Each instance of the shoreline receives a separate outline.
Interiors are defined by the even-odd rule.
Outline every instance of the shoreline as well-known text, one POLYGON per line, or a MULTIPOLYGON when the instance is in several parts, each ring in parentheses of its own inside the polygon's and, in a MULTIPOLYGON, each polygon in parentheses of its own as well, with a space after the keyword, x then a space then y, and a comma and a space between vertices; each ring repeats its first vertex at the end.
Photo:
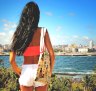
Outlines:
MULTIPOLYGON (((82 54, 84 55, 80 54, 82 55, 72 54, 55 54, 55 56, 96 56, 96 55, 92 55, 82 54)), ((0 54, 0 56, 9 56, 9 54, 0 54)))
POLYGON ((96 56, 96 53, 84 53, 86 54, 80 53, 55 53, 56 56, 96 56))
MULTIPOLYGON (((55 54, 55 56, 96 56, 96 52, 92 52, 84 53, 75 52, 71 53, 70 51, 70 53, 60 52, 54 52, 55 54)), ((9 56, 9 52, 0 52, 0 56, 9 56)))
POLYGON ((1 55, 0 53, 0 56, 9 56, 9 54, 5 55, 6 54, 1 55))
POLYGON ((74 76, 81 75, 79 76, 86 75, 95 75, 95 73, 94 72, 90 73, 81 73, 83 74, 77 73, 59 73, 55 72, 55 74, 53 71, 53 74, 60 75, 65 75, 74 76))
POLYGON ((54 55, 57 56, 96 56, 96 55, 64 55, 60 54, 62 55, 54 55))

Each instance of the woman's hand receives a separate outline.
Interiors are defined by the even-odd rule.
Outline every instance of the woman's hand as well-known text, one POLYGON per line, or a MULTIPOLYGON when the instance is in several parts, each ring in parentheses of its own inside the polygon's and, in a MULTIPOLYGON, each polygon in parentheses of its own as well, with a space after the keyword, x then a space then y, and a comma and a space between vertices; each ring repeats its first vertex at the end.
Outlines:
POLYGON ((21 70, 18 66, 16 67, 13 66, 13 68, 16 74, 18 74, 20 77, 21 73, 21 70))
POLYGON ((21 71, 21 70, 17 65, 15 60, 16 56, 15 52, 11 51, 13 52, 10 52, 10 59, 9 59, 13 69, 15 73, 19 75, 20 77, 21 71))
POLYGON ((52 69, 50 69, 50 78, 52 74, 52 69))

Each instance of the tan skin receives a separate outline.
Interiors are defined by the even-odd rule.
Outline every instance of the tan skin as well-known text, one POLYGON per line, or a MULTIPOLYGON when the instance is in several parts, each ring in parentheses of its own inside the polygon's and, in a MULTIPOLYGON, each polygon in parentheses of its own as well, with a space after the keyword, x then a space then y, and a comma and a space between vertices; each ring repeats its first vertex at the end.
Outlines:
MULTIPOLYGON (((52 74, 52 70, 54 66, 54 59, 55 61, 54 53, 50 40, 48 32, 46 32, 44 40, 45 44, 46 47, 49 53, 50 59, 51 64, 50 65, 51 69, 50 74, 52 74)), ((15 60, 16 56, 15 52, 13 51, 11 51, 10 54, 10 62, 13 68, 13 69, 17 75, 18 74, 20 77, 21 70, 17 65, 15 60)), ((37 29, 34 34, 33 38, 29 46, 39 46, 40 44, 40 38, 41 32, 41 28, 37 28, 37 29)), ((39 56, 24 56, 24 63, 22 64, 38 64, 38 62, 39 56)), ((33 91, 33 86, 29 87, 24 86, 20 85, 20 87, 21 91, 33 91)), ((35 88, 35 91, 47 91, 47 85, 43 86, 40 86, 35 88)))

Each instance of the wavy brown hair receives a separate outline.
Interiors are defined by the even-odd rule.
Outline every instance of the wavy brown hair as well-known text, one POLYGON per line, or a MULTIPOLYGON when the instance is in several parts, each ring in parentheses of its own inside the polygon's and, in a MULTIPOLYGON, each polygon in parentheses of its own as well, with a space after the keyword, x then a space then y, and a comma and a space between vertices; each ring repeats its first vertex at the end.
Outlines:
POLYGON ((37 29, 39 21, 40 13, 38 5, 34 2, 33 1, 28 3, 27 3, 22 12, 20 20, 15 32, 14 33, 11 46, 11 50, 17 53, 17 55, 22 55, 23 54, 25 50, 29 45, 32 40, 33 34, 34 36, 34 31, 37 29))

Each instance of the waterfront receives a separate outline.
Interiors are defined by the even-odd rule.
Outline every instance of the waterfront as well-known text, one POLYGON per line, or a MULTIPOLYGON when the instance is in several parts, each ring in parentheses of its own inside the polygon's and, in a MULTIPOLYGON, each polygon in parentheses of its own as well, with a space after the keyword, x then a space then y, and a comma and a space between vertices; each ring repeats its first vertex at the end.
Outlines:
POLYGON ((56 52, 55 55, 58 56, 96 56, 96 52, 92 52, 84 53, 74 52, 76 53, 72 52, 71 53, 61 52, 56 52))
MULTIPOLYGON (((82 74, 92 74, 93 72, 93 70, 96 65, 96 56, 56 56, 55 59, 55 64, 54 68, 53 73, 62 74, 69 74, 73 75, 71 74, 75 75, 74 74, 78 75, 79 73, 79 75, 82 74)), ((9 56, 0 56, 0 59, 3 59, 4 61, 4 66, 6 67, 10 67, 9 58, 9 56)), ((20 66, 21 66, 23 61, 23 57, 21 56, 17 56, 19 57, 16 57, 17 64, 20 66)))

